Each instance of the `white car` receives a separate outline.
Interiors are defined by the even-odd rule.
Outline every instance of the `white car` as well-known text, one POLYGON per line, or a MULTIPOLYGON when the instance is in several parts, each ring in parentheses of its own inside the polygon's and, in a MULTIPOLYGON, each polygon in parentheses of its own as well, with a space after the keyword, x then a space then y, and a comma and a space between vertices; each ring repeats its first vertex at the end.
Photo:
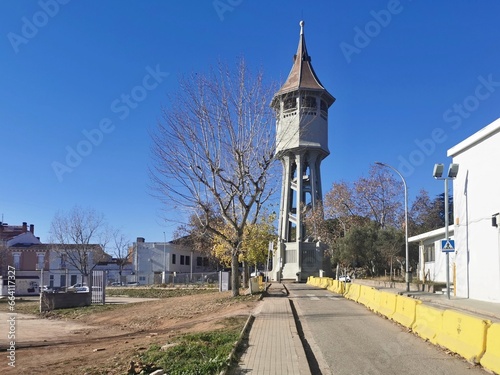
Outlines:
POLYGON ((78 293, 85 293, 89 292, 89 287, 85 284, 77 283, 67 288, 68 293, 69 292, 78 293))
POLYGON ((340 276, 338 280, 342 282, 345 282, 350 283, 351 281, 351 280, 350 276, 346 275, 342 275, 344 276, 340 276))

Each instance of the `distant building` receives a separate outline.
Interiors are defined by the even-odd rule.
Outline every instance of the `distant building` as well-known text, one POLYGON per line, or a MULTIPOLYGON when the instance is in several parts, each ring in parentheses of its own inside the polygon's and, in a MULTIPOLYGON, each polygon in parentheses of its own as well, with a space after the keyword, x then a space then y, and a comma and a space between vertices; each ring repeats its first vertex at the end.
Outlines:
POLYGON ((115 283, 119 283, 124 284, 128 281, 132 281, 131 280, 134 274, 134 270, 133 265, 131 261, 124 262, 121 260, 114 258, 108 261, 98 262, 94 269, 96 271, 104 271, 106 275, 106 280, 108 285, 115 283), (120 263, 123 262, 121 268, 120 272, 120 263))
MULTIPOLYGON (((42 244, 40 240, 34 233, 34 225, 28 226, 25 222, 20 226, 12 226, 5 223, 0 223, 0 286, 1 284, 0 295, 7 295, 9 269, 15 269, 15 289, 17 295, 33 295, 38 294, 41 286, 46 285, 53 287, 66 287, 82 281, 82 272, 68 258, 69 252, 78 251, 79 245, 42 244)), ((106 257, 100 245, 90 245, 90 250, 87 255, 87 269, 91 270, 96 262, 106 257)))
MULTIPOLYGON (((34 225, 30 225, 29 230, 26 221, 19 226, 0 222, 0 275, 2 287, 0 291, 2 295, 6 295, 9 280, 8 275, 14 275, 8 271, 13 269, 15 273, 15 280, 16 294, 25 294, 23 295, 36 294, 39 292, 40 278, 41 271, 48 269, 48 255, 49 249, 44 245, 40 241, 34 234, 34 225)), ((13 281, 11 278, 11 286, 13 281)))
POLYGON ((188 247, 174 244, 171 242, 145 242, 144 238, 138 237, 136 242, 134 242, 132 250, 133 275, 127 276, 127 282, 134 281, 143 284, 156 284, 168 282, 173 275, 179 276, 182 275, 189 276, 195 273, 209 272, 214 270, 210 265, 209 258, 205 255, 195 252, 188 247))

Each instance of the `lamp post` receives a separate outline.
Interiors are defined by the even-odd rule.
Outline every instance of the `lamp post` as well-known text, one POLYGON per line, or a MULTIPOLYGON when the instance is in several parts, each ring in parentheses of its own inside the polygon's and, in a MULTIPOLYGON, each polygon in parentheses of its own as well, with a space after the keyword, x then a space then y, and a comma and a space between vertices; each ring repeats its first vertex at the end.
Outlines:
MULTIPOLYGON (((445 240, 448 241, 449 239, 449 213, 448 190, 448 180, 456 178, 458 173, 459 165, 451 163, 449 167, 447 177, 442 177, 444 169, 444 164, 435 164, 433 174, 433 178, 444 180, 444 189, 445 227, 445 240)), ((446 275, 447 295, 447 299, 450 299, 450 283, 449 260, 449 251, 446 251, 446 275)))
POLYGON ((410 285, 409 262, 409 257, 408 234, 408 191, 406 181, 401 173, 395 168, 390 165, 380 162, 375 162, 375 164, 392 169, 396 173, 401 177, 404 187, 404 198, 405 220, 405 264, 405 271, 406 291, 409 292, 410 290, 410 285))
POLYGON ((164 238, 163 249, 163 272, 162 283, 165 284, 166 284, 166 236, 164 231, 163 234, 164 238))

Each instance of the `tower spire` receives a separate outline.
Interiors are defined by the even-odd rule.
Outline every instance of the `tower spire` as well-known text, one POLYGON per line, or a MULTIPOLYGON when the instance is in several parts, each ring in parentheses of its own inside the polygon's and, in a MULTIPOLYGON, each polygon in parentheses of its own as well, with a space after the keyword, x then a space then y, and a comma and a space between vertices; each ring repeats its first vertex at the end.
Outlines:
POLYGON ((280 89, 275 95, 274 101, 277 96, 289 93, 293 91, 302 90, 314 90, 323 91, 322 95, 329 106, 336 100, 324 87, 321 83, 314 70, 311 63, 311 58, 307 51, 304 33, 305 21, 300 21, 300 36, 297 51, 294 57, 293 65, 287 79, 280 89))

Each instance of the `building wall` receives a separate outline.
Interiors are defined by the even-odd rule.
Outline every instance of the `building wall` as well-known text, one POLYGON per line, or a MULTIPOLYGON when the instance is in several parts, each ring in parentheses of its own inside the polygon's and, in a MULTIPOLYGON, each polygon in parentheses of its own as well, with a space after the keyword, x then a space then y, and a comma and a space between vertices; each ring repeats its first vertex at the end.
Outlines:
POLYGON ((453 157, 453 163, 459 164, 459 173, 453 184, 455 223, 457 281, 456 286, 457 296, 488 301, 500 302, 500 251, 499 228, 493 227, 491 221, 492 215, 500 212, 500 180, 498 176, 500 164, 500 118, 448 151, 448 156, 453 157))
POLYGON ((131 281, 137 281, 142 284, 150 284, 155 283, 164 271, 168 274, 179 273, 177 274, 205 272, 212 269, 205 264, 198 267, 197 258, 204 256, 200 253, 192 252, 189 248, 170 243, 158 242, 138 242, 134 243, 133 267, 136 277, 131 277, 131 281), (155 280, 155 273, 157 276, 155 280))

